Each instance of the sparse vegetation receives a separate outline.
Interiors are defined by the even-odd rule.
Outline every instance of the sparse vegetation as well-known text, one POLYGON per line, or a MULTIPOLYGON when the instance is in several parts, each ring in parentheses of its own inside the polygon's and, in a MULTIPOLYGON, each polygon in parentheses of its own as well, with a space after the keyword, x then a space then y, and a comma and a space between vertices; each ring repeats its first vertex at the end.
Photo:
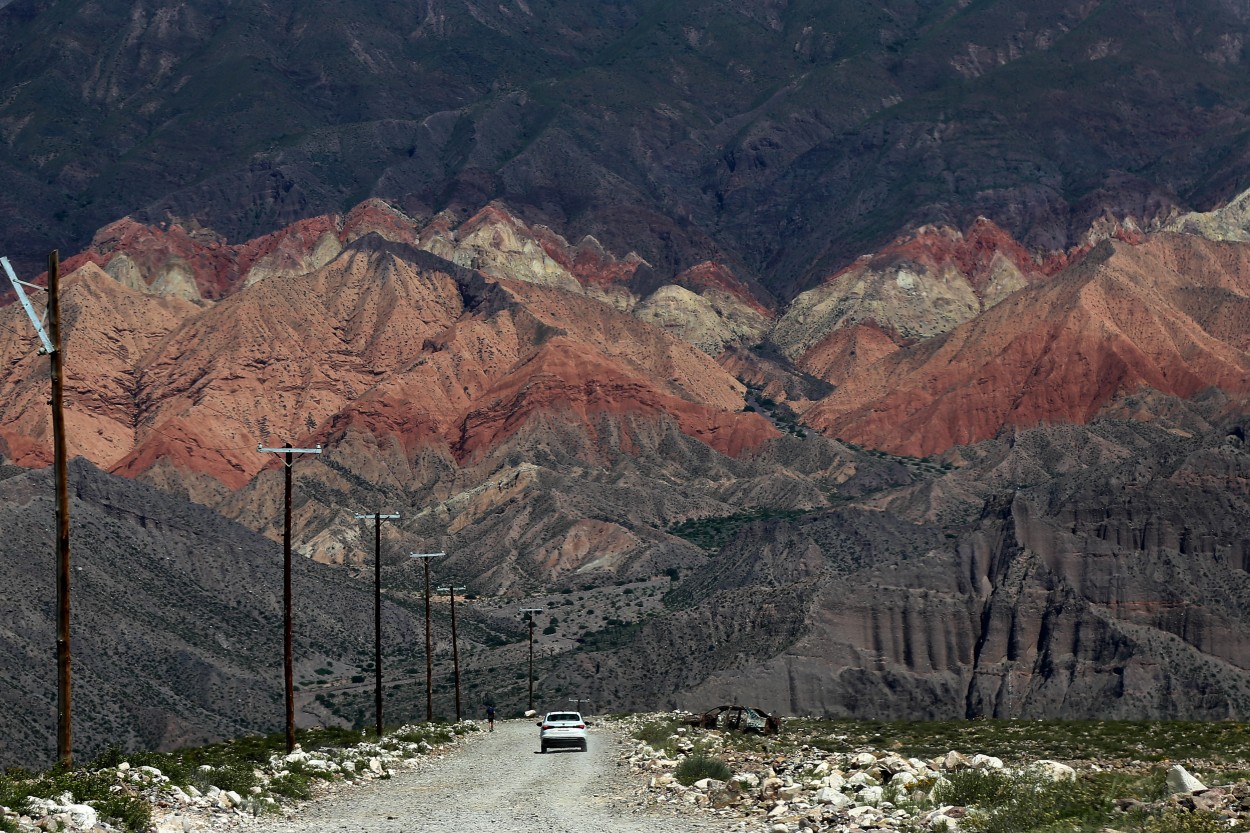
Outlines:
POLYGON ((709 552, 717 552, 745 526, 756 521, 796 518, 808 513, 804 511, 774 508, 761 508, 752 511, 731 515, 694 519, 670 526, 667 531, 672 534, 682 537, 709 552))
POLYGON ((1250 725, 1241 723, 1188 721, 1073 721, 1051 720, 901 721, 832 721, 797 719, 784 721, 783 734, 829 751, 843 751, 858 745, 895 749, 904 755, 928 758, 955 749, 980 752, 1015 761, 1043 758, 1064 760, 1101 759, 1106 760, 1152 762, 1183 759, 1230 765, 1250 761, 1250 725))
POLYGON ((75 802, 92 805, 103 820, 126 831, 146 831, 151 823, 151 808, 148 802, 137 796, 113 790, 117 783, 115 779, 104 774, 55 768, 40 775, 33 775, 21 770, 9 770, 0 776, 0 805, 21 811, 27 810, 29 797, 55 799, 68 792, 72 795, 75 802))
MULTIPOLYGON (((228 742, 164 753, 124 753, 119 747, 110 748, 86 768, 68 771, 58 767, 38 775, 15 768, 0 774, 0 805, 21 811, 27 810, 28 798, 59 799, 68 792, 75 802, 92 805, 102 820, 122 830, 140 833, 151 828, 151 804, 117 777, 116 767, 124 762, 133 768, 154 767, 175 786, 206 791, 211 787, 251 797, 253 788, 263 784, 256 773, 268 765, 272 755, 285 753, 285 733, 271 735, 244 737, 228 742)), ((336 777, 327 770, 311 768, 297 761, 285 764, 284 773, 265 782, 262 787, 265 795, 291 799, 306 799, 312 795, 312 784, 318 780, 331 780, 336 777)), ((335 752, 375 737, 372 733, 331 728, 299 731, 296 738, 304 751, 331 750, 335 752)), ((445 743, 468 729, 458 724, 410 727, 382 738, 381 747, 398 753, 403 743, 445 743)), ((13 828, 5 828, 0 817, 0 832, 13 828)))
MULTIPOLYGON (((925 780, 919 793, 885 787, 882 801, 915 811, 948 805, 967 809, 958 829, 974 833, 1092 833, 1112 829, 1126 833, 1209 833, 1248 830, 1244 823, 1167 800, 1165 773, 1173 760, 1182 760, 1205 784, 1222 785, 1246 780, 1250 750, 1246 724, 1166 721, 1044 721, 1002 720, 893 722, 792 719, 784 721, 780 735, 764 736, 688 729, 677 735, 683 724, 677 716, 663 716, 634 729, 632 736, 671 757, 681 757, 673 776, 686 787, 705 777, 727 780, 711 769, 708 759, 742 761, 743 753, 770 766, 784 765, 787 755, 814 749, 849 754, 866 749, 888 750, 904 757, 937 758, 954 749, 970 755, 980 752, 1004 759, 1007 769, 979 768, 948 770, 939 780, 925 780), (1021 767, 1042 758, 1068 760, 1076 766, 1077 779, 1056 781, 1045 772, 1021 767)), ((814 769, 785 771, 798 783, 812 780, 814 769)))
POLYGON ((679 783, 688 786, 704 778, 711 778, 721 781, 728 781, 732 775, 732 771, 726 762, 720 758, 708 755, 697 754, 684 757, 674 771, 674 776, 679 783))

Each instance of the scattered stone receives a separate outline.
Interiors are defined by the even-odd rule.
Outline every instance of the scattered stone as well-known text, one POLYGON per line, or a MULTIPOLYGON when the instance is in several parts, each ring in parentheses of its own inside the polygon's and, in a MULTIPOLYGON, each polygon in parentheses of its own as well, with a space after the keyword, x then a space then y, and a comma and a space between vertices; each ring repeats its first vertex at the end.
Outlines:
POLYGON ((1072 767, 1057 761, 1042 759, 1030 764, 1029 769, 1055 781, 1076 781, 1076 770, 1072 767))
POLYGON ((1168 771, 1166 778, 1166 784, 1170 794, 1187 793, 1193 793, 1207 790, 1206 786, 1193 776, 1182 766, 1178 764, 1172 766, 1168 771))

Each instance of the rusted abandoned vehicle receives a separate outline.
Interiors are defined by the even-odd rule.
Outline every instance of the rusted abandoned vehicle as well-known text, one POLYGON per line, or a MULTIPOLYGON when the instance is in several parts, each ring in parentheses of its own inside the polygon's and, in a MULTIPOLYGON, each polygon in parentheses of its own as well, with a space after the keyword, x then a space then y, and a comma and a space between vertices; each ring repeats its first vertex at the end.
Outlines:
POLYGON ((760 709, 738 705, 723 705, 699 714, 690 716, 684 721, 689 725, 707 729, 720 729, 730 731, 740 731, 744 733, 774 734, 779 731, 780 723, 778 718, 760 709))

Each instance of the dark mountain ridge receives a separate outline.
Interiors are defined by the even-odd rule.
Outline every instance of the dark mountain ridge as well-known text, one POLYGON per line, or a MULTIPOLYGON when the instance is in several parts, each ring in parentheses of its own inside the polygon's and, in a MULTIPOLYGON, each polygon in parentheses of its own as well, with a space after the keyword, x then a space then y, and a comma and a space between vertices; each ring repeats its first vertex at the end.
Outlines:
MULTIPOLYGON (((208 510, 131 480, 108 476, 79 458, 71 463, 71 617, 75 757, 84 761, 109 747, 165 749, 245 734, 277 732, 283 726, 282 670, 282 553, 280 545, 208 510)), ((51 470, 18 471, 8 466, 0 486, 0 513, 5 534, 0 542, 0 575, 8 589, 0 599, 0 661, 5 683, 0 712, 0 761, 6 766, 48 764, 56 748, 55 567, 51 470)), ((333 676, 354 672, 372 658, 372 588, 328 567, 298 557, 293 565, 293 618, 297 684, 319 667, 338 667, 333 676)), ((409 647, 395 635, 416 633, 421 618, 387 601, 383 624, 390 637, 386 662, 407 663, 409 647)), ((320 717, 301 708, 297 721, 304 726, 320 717)))
POLYGON ((572 239, 591 233, 618 255, 635 249, 666 278, 707 259, 719 259, 785 297, 916 223, 939 222, 962 227, 986 215, 1038 252, 1065 249, 1105 215, 1149 225, 1180 209, 1212 206, 1246 187, 1248 85, 1245 80, 1244 9, 1221 0, 1067 1, 1023 9, 1004 0, 969 5, 952 1, 704 3, 631 0, 590 6, 568 0, 483 7, 457 0, 412 4, 162 4, 148 0, 16 0, 0 8, 0 170, 9 186, 0 197, 0 247, 30 272, 49 248, 81 249, 96 229, 124 215, 201 223, 233 239, 245 239, 310 216, 341 211, 370 195, 389 198, 419 218, 450 208, 464 216, 496 197, 572 239))

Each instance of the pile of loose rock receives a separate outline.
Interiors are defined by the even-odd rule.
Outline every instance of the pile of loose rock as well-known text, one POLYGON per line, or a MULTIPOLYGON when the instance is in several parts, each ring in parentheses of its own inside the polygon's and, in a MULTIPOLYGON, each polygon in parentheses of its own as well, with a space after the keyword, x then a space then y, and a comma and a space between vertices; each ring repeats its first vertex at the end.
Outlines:
MULTIPOLYGON (((388 777, 394 772, 418 768, 436 761, 473 734, 477 726, 467 721, 446 743, 410 742, 393 739, 435 727, 431 726, 405 726, 380 742, 364 742, 348 747, 305 750, 298 747, 290 754, 273 754, 265 765, 254 769, 255 782, 246 795, 214 785, 214 767, 203 765, 196 780, 201 786, 175 784, 155 766, 132 767, 128 762, 96 772, 116 781, 113 791, 143 798, 152 805, 153 829, 159 833, 216 830, 251 824, 275 814, 290 813, 289 804, 270 790, 294 771, 303 774, 318 773, 321 777, 311 779, 315 789, 323 792, 341 784, 388 777)), ((53 799, 31 797, 20 810, 0 806, 0 817, 21 833, 42 833, 54 831, 108 831, 116 829, 101 820, 96 808, 77 801, 69 791, 53 799)))
MULTIPOLYGON (((930 761, 867 748, 837 754, 808 746, 761 754, 730 749, 720 731, 679 728, 665 745, 677 748, 674 755, 636 740, 627 757, 630 768, 644 776, 653 802, 674 803, 727 819, 737 819, 739 828, 770 833, 848 833, 866 830, 928 830, 957 832, 970 808, 939 804, 939 788, 949 773, 965 770, 993 770, 1014 774, 1001 759, 983 754, 966 755, 953 750, 930 761), (683 758, 693 754, 711 756, 726 762, 733 774, 726 781, 704 778, 684 787, 674 774, 683 758)), ((1250 822, 1250 782, 1209 789, 1179 766, 1173 766, 1168 777, 1170 796, 1166 801, 1148 804, 1128 798, 1118 804, 1125 812, 1135 808, 1159 811, 1168 807, 1215 812, 1234 822, 1250 822)), ((1075 782, 1078 773, 1072 766, 1055 760, 1036 760, 1014 771, 1028 770, 1033 778, 1075 782)), ((647 720, 640 716, 632 721, 639 726, 647 720)))

